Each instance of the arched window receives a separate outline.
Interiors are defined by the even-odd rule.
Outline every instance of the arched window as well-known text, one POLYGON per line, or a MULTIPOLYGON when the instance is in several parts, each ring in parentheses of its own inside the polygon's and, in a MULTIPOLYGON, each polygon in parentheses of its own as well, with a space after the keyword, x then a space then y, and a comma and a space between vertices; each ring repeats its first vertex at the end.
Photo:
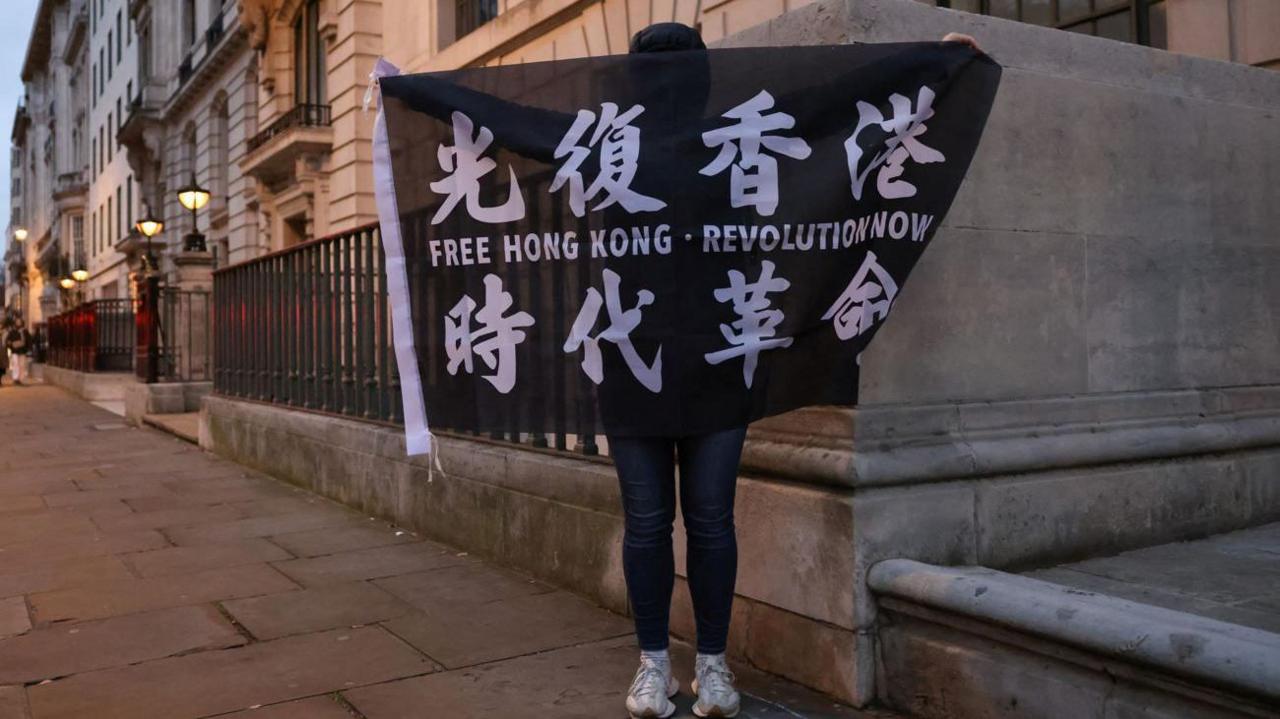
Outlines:
POLYGON ((225 92, 220 91, 214 98, 210 112, 209 146, 210 156, 210 174, 209 187, 214 203, 223 203, 229 194, 229 119, 228 100, 225 92))

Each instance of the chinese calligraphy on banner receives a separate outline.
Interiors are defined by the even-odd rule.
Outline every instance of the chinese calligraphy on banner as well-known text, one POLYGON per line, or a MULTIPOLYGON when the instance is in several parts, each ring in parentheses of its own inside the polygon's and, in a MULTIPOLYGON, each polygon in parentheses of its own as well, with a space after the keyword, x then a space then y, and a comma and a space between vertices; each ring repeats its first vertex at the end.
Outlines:
POLYGON ((457 430, 684 435, 729 427, 804 405, 855 403, 860 354, 889 316, 909 274, 949 208, 978 144, 1001 72, 990 59, 958 44, 914 43, 829 47, 736 49, 610 57, 384 77, 375 160, 400 364, 407 413, 423 406, 433 425, 457 430))

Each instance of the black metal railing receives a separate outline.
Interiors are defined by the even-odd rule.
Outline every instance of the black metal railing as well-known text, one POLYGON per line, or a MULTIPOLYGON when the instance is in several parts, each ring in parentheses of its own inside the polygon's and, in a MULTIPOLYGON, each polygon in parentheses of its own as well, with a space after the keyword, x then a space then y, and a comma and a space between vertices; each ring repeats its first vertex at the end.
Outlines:
POLYGON ((313 104, 298 104, 271 123, 267 128, 259 132, 248 141, 247 146, 248 151, 252 152, 276 136, 282 134, 295 127, 325 127, 331 125, 331 109, 329 105, 313 104))
POLYGON ((132 368, 134 351, 135 327, 133 299, 100 299, 86 302, 47 320, 47 362, 53 366, 87 372, 128 371, 132 368))
POLYGON ((185 84, 194 72, 194 68, 191 55, 187 55, 180 63, 178 68, 179 84, 185 84))
POLYGON ((210 292, 203 290, 186 290, 162 287, 157 278, 149 278, 140 284, 135 326, 136 332, 134 369, 139 380, 146 383, 208 381, 212 379, 213 357, 212 297, 210 292))
MULTIPOLYGON (((370 225, 331 237, 318 239, 214 272, 214 393, 225 397, 251 400, 395 425, 403 422, 403 407, 391 333, 391 319, 378 226, 370 225)), ((590 423, 570 423, 567 418, 579 408, 564 399, 565 392, 553 391, 555 407, 544 408, 554 416, 553 426, 566 428, 548 433, 522 433, 513 428, 501 431, 468 434, 506 443, 592 455, 607 454, 607 446, 591 433, 570 433, 569 424, 585 429, 590 423)), ((457 435, 451 428, 435 425, 432 431, 457 435)), ((564 380, 550 379, 551 386, 562 391, 564 380)))
POLYGON ((220 395, 253 400, 395 424, 402 420, 401 397, 390 332, 390 320, 378 229, 369 225, 340 235, 316 240, 219 270, 214 274, 214 392, 220 395))

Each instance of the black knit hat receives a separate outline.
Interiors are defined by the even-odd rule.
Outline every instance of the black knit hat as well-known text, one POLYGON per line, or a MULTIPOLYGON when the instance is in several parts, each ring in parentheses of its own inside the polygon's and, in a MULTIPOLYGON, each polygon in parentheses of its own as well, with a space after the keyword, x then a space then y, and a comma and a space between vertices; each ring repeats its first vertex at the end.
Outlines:
POLYGON ((705 50, 706 46, 697 30, 681 23, 670 22, 653 24, 639 31, 631 40, 629 52, 633 54, 639 53, 681 51, 692 50, 705 50))

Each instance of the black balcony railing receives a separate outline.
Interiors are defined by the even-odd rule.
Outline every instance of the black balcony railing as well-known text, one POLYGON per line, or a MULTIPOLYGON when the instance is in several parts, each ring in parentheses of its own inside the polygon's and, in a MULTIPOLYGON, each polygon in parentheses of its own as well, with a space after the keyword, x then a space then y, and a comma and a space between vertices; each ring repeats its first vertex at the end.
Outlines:
POLYGON ((207 52, 211 52, 223 35, 224 31, 223 17, 220 11, 213 19, 210 25, 206 30, 205 37, 207 52))
POLYGON ((133 299, 104 299, 89 301, 49 319, 47 327, 47 360, 50 365, 85 372, 127 371, 132 368, 135 334, 134 308, 133 299))
POLYGON ((181 62, 178 68, 179 84, 185 84, 189 79, 193 73, 194 69, 192 57, 188 54, 181 62))
POLYGON ((218 394, 390 423, 401 422, 402 410, 398 378, 391 342, 389 312, 378 229, 372 226, 317 240, 217 271, 214 277, 214 391, 218 394))
POLYGON ((251 152, 262 146, 273 138, 297 127, 328 127, 331 123, 331 109, 329 105, 311 104, 298 104, 271 123, 268 127, 251 138, 247 144, 247 149, 251 152))

